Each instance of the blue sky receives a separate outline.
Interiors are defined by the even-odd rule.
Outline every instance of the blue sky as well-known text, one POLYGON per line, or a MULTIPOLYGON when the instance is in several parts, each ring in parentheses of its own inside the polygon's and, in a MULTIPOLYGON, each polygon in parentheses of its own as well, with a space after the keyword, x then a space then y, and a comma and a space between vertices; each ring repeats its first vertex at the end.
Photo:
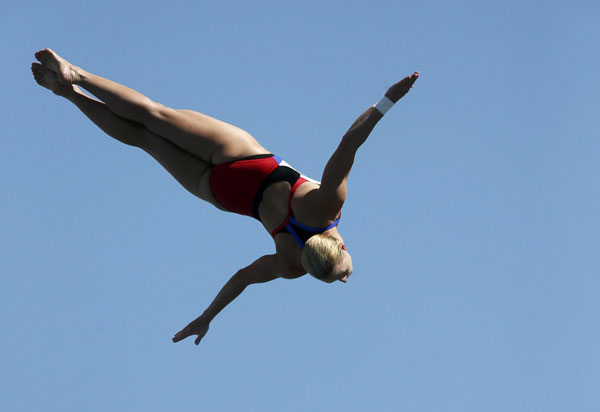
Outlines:
POLYGON ((0 383, 0 409, 14 411, 158 411, 194 408, 209 411, 598 411, 600 370, 598 318, 600 205, 598 128, 600 59, 597 50, 599 5, 593 1, 556 2, 396 1, 214 2, 52 2, 12 2, 0 12, 0 33, 4 41, 2 119, 4 144, 0 156, 2 195, 0 319, 2 323, 0 383), (132 87, 167 105, 201 111, 249 130, 266 147, 311 177, 319 178, 325 163, 349 125, 393 83, 416 69, 422 73, 413 91, 387 114, 361 149, 351 177, 340 230, 353 256, 355 272, 348 284, 325 285, 310 278, 253 286, 216 318, 202 344, 171 343, 170 336, 202 312, 225 281, 237 270, 273 248, 269 235, 252 219, 223 213, 189 195, 145 153, 109 139, 70 104, 36 85, 28 69, 35 51, 49 46, 77 65, 132 87))

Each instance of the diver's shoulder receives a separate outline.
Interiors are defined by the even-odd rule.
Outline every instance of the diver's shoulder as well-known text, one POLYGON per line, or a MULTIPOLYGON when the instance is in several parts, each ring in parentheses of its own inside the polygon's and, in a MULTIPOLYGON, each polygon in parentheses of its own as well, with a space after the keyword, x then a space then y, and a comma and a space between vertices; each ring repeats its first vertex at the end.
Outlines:
MULTIPOLYGON (((288 239, 276 239, 276 245, 277 273, 280 277, 287 279, 294 279, 305 275, 307 272, 302 265, 300 260, 301 250, 290 235, 288 239)), ((287 237, 283 234, 280 236, 275 237, 287 237)))

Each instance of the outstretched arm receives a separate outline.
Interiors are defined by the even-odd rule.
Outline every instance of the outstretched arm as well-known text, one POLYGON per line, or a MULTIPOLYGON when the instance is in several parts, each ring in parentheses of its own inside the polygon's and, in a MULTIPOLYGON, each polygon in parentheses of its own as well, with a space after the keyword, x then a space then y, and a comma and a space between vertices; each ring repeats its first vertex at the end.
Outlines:
MULTIPOLYGON (((324 170, 318 196, 322 207, 330 211, 334 215, 338 213, 345 201, 347 190, 347 181, 357 150, 366 140, 377 123, 383 117, 382 113, 372 106, 363 113, 352 125, 343 137, 338 147, 328 162, 324 170)), ((407 93, 419 76, 417 71, 389 88, 385 95, 394 104, 407 93)))
POLYGON ((229 280, 223 287, 203 314, 190 323, 183 329, 174 335, 173 342, 178 342, 192 335, 198 335, 194 343, 198 345, 200 341, 207 332, 211 321, 220 311, 242 293, 247 286, 251 284, 267 282, 278 278, 278 259, 277 255, 265 255, 254 262, 250 265, 240 270, 234 275, 229 280))

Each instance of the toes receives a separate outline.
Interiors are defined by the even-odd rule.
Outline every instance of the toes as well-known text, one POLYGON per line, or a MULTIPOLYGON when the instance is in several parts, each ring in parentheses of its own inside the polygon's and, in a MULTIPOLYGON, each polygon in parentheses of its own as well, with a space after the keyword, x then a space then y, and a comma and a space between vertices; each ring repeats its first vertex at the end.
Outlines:
POLYGON ((46 48, 39 51, 35 53, 35 58, 44 66, 48 68, 53 71, 58 71, 59 67, 59 63, 58 56, 50 49, 46 48))
POLYGON ((34 55, 37 60, 41 62, 42 62, 42 60, 49 51, 49 49, 43 49, 38 51, 37 51, 34 55))
POLYGON ((35 53, 36 57, 41 56, 48 53, 52 52, 52 50, 48 48, 44 48, 39 50, 35 53))
POLYGON ((42 66, 36 63, 32 63, 31 68, 32 73, 36 82, 40 83, 41 71, 42 66))
POLYGON ((35 81, 42 86, 52 90, 56 86, 57 78, 55 73, 47 68, 41 65, 33 62, 31 68, 35 81))

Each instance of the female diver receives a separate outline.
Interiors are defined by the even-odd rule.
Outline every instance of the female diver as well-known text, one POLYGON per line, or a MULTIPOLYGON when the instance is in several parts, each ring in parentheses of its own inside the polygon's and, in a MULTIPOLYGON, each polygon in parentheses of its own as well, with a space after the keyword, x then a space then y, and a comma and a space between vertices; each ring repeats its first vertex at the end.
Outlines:
POLYGON ((93 122, 110 136, 123 143, 141 148, 153 157, 182 185, 192 194, 222 210, 257 218, 274 239, 275 253, 261 257, 232 276, 202 315, 175 334, 172 340, 177 342, 196 334, 196 345, 204 337, 213 318, 250 284, 263 283, 277 278, 294 279, 309 273, 316 278, 328 283, 336 281, 346 282, 352 271, 352 261, 337 227, 347 191, 346 183, 358 149, 387 110, 408 92, 419 76, 416 72, 390 87, 381 100, 366 110, 352 125, 327 163, 320 183, 302 175, 262 146, 247 132, 229 124, 194 111, 173 109, 162 105, 131 89, 72 65, 50 49, 43 49, 34 54, 39 63, 32 63, 32 72, 37 83, 72 102, 93 122), (87 90, 99 100, 87 96, 80 88, 87 90))

